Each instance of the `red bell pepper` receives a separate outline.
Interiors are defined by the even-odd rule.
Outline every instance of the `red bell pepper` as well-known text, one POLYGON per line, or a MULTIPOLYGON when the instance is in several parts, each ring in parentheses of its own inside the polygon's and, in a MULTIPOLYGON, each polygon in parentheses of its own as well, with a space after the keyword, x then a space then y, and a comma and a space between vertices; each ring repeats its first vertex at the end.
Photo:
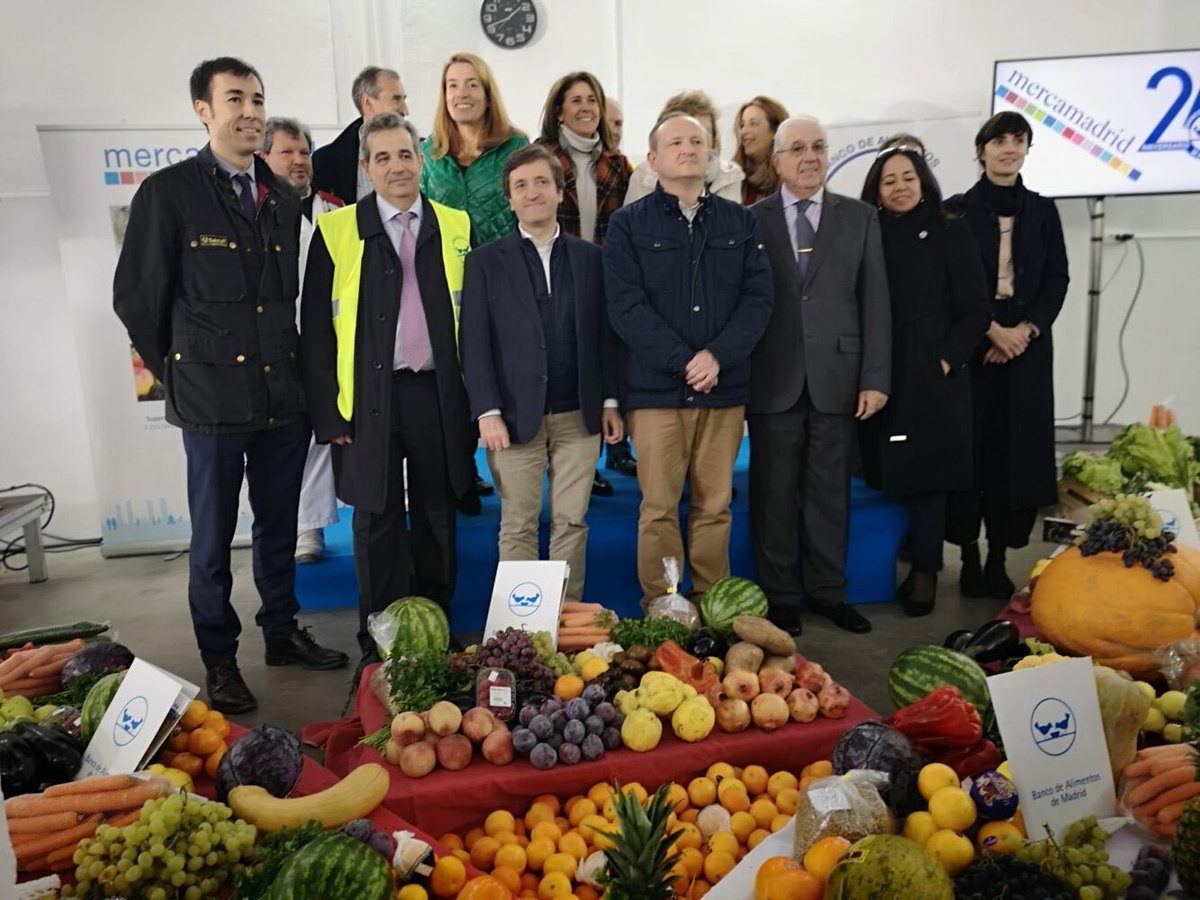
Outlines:
POLYGON ((706 694, 710 687, 719 681, 715 667, 709 662, 700 660, 687 652, 672 640, 667 640, 657 648, 653 658, 658 664, 661 671, 671 674, 684 683, 693 686, 699 694, 706 694))
POLYGON ((994 769, 1004 760, 996 745, 990 740, 985 738, 968 747, 952 747, 945 750, 933 760, 950 766, 961 779, 971 777, 985 770, 994 769))
POLYGON ((907 736, 924 756, 929 747, 957 747, 973 745, 983 737, 983 721, 976 708, 964 698, 958 688, 951 686, 944 686, 935 690, 919 701, 896 711, 887 723, 907 736))

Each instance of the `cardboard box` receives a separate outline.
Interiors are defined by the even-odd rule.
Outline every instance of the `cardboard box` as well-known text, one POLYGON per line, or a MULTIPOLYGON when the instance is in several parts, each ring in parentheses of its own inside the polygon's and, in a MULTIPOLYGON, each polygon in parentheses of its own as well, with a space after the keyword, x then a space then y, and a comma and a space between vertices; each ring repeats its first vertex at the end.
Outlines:
POLYGON ((1082 524, 1086 521, 1088 506, 1109 496, 1088 486, 1071 475, 1065 475, 1058 482, 1058 502, 1055 513, 1056 517, 1070 520, 1082 524))

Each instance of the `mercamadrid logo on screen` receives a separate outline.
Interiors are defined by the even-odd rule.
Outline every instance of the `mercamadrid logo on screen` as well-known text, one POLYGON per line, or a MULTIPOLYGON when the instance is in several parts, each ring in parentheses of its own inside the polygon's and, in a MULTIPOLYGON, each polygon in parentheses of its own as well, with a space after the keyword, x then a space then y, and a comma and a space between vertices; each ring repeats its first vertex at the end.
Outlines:
POLYGON ((200 148, 196 147, 173 147, 107 147, 103 149, 103 176, 105 184, 112 186, 138 184, 155 171, 162 168, 196 155, 200 148))

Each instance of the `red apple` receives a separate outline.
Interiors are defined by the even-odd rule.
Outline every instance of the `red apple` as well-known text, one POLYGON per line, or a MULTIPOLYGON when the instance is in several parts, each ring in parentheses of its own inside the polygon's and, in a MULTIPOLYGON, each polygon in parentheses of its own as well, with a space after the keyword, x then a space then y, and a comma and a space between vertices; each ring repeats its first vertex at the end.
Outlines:
POLYGON ((806 688, 798 687, 789 694, 787 701, 790 714, 792 720, 799 723, 807 723, 812 721, 817 717, 819 706, 817 696, 806 688))
POLYGON ((439 764, 444 768, 452 771, 464 768, 470 763, 473 752, 473 747, 469 739, 460 734, 452 734, 442 738, 437 745, 436 754, 439 764))
POLYGON ((763 693, 756 696, 751 704, 751 712, 754 723, 764 731, 770 732, 787 723, 789 716, 788 704, 784 698, 776 694, 770 693, 763 693))

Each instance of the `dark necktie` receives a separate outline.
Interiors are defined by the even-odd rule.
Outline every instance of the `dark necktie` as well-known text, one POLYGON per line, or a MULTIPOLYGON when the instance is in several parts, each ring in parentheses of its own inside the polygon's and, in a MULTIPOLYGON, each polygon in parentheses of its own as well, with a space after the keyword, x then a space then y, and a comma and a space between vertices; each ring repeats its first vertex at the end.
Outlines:
POLYGON ((253 191, 253 185, 249 175, 244 172, 233 177, 239 188, 239 199, 242 213, 249 222, 253 223, 256 217, 257 203, 253 191))
POLYGON ((806 209, 813 204, 811 200, 806 199, 795 202, 796 216, 794 230, 794 247, 797 262, 802 279, 807 275, 810 258, 815 239, 815 230, 806 215, 806 209))

